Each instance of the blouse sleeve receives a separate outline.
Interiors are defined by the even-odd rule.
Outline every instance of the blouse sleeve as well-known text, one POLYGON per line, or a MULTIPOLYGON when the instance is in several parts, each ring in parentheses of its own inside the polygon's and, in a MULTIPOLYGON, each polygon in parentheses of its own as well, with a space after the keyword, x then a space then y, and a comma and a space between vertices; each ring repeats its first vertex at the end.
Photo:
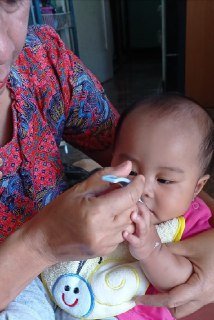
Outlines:
POLYGON ((185 222, 185 229, 181 239, 185 239, 202 232, 207 230, 211 228, 209 221, 211 217, 211 212, 210 210, 204 202, 203 200, 198 197, 196 197, 192 202, 188 211, 184 214, 185 222))
POLYGON ((63 138, 74 145, 80 146, 84 149, 96 150, 100 150, 104 149, 113 143, 113 139, 116 125, 118 118, 118 114, 108 100, 100 83, 96 78, 83 64, 79 59, 69 52, 68 51, 69 58, 73 65, 72 76, 70 76, 69 81, 72 87, 72 93, 70 105, 68 107, 68 113, 66 125, 63 138))
POLYGON ((35 30, 41 41, 49 65, 48 76, 52 81, 55 91, 53 95, 55 100, 57 99, 63 101, 63 106, 58 107, 57 111, 52 109, 51 112, 58 113, 60 108, 63 109, 63 125, 58 125, 61 131, 62 138, 73 145, 88 150, 101 150, 106 148, 112 144, 116 125, 119 117, 118 113, 111 104, 107 98, 103 89, 100 83, 97 79, 87 68, 83 63, 74 53, 67 49, 55 30, 47 26, 40 26, 35 30))

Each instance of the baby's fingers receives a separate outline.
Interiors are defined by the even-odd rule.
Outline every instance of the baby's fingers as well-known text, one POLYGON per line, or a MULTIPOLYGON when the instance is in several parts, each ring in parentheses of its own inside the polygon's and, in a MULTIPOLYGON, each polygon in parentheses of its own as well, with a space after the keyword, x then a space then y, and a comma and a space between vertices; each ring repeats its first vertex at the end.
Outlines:
POLYGON ((139 240, 137 236, 128 232, 129 231, 124 231, 123 233, 123 237, 130 245, 134 246, 138 245, 139 240))
POLYGON ((151 220, 151 212, 145 204, 141 202, 138 202, 137 204, 138 208, 138 212, 139 216, 143 218, 144 222, 144 224, 148 227, 150 226, 151 220))
POLYGON ((135 234, 137 237, 141 237, 142 236, 148 231, 149 225, 148 225, 146 220, 145 222, 144 216, 136 212, 133 212, 131 215, 131 219, 135 225, 135 234))

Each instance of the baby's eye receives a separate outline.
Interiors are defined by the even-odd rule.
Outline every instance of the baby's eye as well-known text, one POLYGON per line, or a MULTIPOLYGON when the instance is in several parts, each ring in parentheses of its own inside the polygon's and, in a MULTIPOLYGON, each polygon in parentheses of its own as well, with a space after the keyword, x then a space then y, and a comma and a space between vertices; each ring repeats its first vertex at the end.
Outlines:
POLYGON ((137 172, 132 170, 129 175, 133 176, 137 176, 137 172))
POLYGON ((174 181, 169 180, 161 178, 158 178, 157 181, 162 184, 170 184, 174 182, 174 181))

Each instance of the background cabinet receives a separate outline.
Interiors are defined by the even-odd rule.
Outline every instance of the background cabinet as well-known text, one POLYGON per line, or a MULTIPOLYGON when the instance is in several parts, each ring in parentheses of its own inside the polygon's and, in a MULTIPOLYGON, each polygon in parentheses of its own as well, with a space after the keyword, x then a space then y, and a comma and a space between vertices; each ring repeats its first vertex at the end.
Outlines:
POLYGON ((31 3, 31 7, 30 24, 47 24, 53 27, 57 31, 67 47, 73 51, 98 78, 102 82, 111 79, 113 76, 113 41, 111 19, 109 0, 33 0, 31 3))
POLYGON ((195 99, 204 106, 214 110, 214 0, 187 0, 186 30, 186 51, 185 74, 185 91, 187 95, 195 99))
POLYGON ((214 40, 214 0, 162 0, 163 38, 163 45, 164 49, 162 54, 164 89, 167 91, 177 91, 183 93, 199 102, 203 106, 210 111, 211 115, 214 116, 214 40))

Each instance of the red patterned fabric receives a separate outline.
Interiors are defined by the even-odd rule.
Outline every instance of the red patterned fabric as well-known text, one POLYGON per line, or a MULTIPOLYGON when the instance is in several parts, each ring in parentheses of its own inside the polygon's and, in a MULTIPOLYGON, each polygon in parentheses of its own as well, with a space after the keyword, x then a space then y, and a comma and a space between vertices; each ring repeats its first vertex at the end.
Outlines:
POLYGON ((11 69, 8 84, 13 102, 11 106, 13 114, 13 137, 11 141, 0 149, 0 156, 3 160, 3 165, 0 169, 4 174, 0 182, 0 242, 51 201, 67 187, 63 177, 63 167, 60 159, 59 148, 60 141, 63 139, 75 146, 79 146, 87 150, 101 150, 109 146, 112 142, 118 115, 107 99, 99 82, 75 55, 66 49, 59 37, 54 30, 46 26, 34 26, 29 29, 25 46, 15 64, 11 69))

